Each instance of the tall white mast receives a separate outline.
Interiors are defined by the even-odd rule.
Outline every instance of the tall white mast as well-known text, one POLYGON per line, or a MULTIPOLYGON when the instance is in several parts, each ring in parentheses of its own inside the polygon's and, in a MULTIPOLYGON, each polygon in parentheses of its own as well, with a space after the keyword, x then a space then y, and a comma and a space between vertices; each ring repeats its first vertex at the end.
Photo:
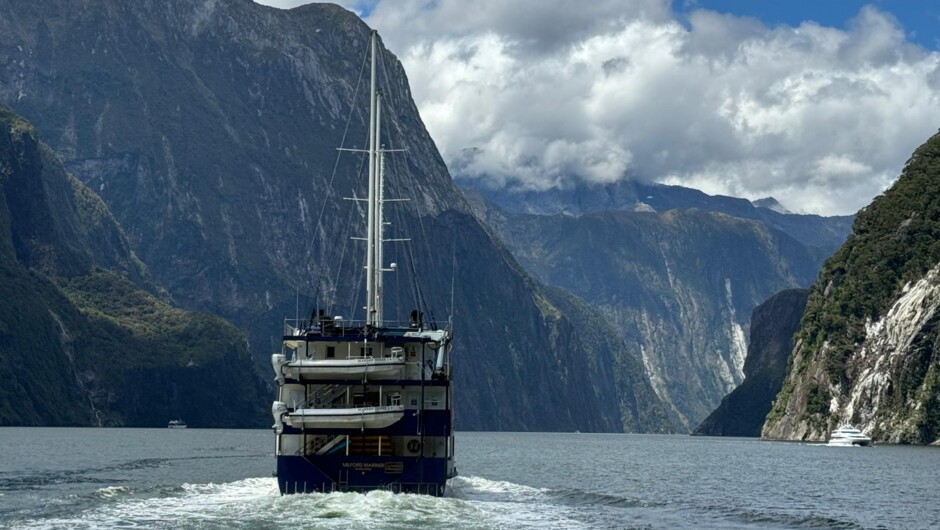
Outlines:
POLYGON ((366 286, 367 311, 366 320, 369 325, 380 326, 382 319, 381 296, 381 261, 382 257, 381 246, 381 229, 382 217, 381 207, 382 184, 379 164, 380 148, 379 149, 380 104, 376 86, 376 66, 377 32, 373 29, 370 42, 370 101, 368 191, 367 241, 366 286))
POLYGON ((375 294, 375 320, 374 324, 378 326, 382 325, 383 319, 383 286, 384 254, 383 250, 384 236, 384 154, 381 144, 382 97, 380 93, 376 95, 376 135, 378 147, 375 155, 377 159, 375 220, 375 227, 374 231, 376 235, 375 252, 374 284, 375 294))
POLYGON ((370 45, 371 68, 370 73, 370 109, 368 171, 368 203, 367 230, 366 291, 366 319, 368 324, 376 325, 375 294, 375 260, 376 240, 375 227, 376 205, 376 141, 376 60, 376 33, 374 29, 371 36, 370 45))

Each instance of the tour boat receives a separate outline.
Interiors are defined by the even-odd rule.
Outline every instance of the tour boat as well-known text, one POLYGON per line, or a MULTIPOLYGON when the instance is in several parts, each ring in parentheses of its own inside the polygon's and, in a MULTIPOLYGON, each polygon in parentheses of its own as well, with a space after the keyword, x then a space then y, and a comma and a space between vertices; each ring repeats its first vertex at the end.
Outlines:
POLYGON ((868 446, 872 445, 872 439, 864 434, 858 429, 850 425, 846 424, 832 432, 828 444, 830 446, 868 446))
POLYGON ((383 257, 383 208, 384 152, 380 140, 382 99, 376 88, 376 34, 373 30, 370 44, 371 70, 368 169, 368 213, 366 221, 365 319, 357 322, 316 310, 309 320, 285 320, 281 352, 271 355, 278 388, 277 400, 273 404, 277 480, 281 494, 345 491, 385 490, 442 496, 448 479, 455 476, 450 350, 451 332, 426 323, 422 312, 415 308, 401 324, 384 320, 382 273, 396 270, 396 264, 385 265, 383 257))

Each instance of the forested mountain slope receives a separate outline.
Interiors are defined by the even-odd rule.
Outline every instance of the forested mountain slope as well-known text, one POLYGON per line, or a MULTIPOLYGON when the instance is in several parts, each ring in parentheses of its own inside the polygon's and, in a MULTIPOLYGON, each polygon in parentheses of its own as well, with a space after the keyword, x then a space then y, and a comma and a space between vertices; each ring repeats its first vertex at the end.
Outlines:
POLYGON ((214 315, 179 310, 161 299, 144 266, 132 253, 122 231, 102 201, 82 183, 66 173, 52 151, 40 141, 31 124, 0 105, 0 339, 0 425, 165 426, 168 420, 180 416, 196 426, 258 427, 265 425, 264 386, 251 369, 243 333, 214 315))
POLYGON ((830 430, 846 422, 852 423, 880 442, 931 443, 940 439, 940 331, 940 161, 940 135, 935 135, 915 151, 894 185, 857 214, 850 238, 825 264, 816 283, 812 286, 796 343, 789 360, 788 375, 763 428, 762 437, 801 440, 826 440, 830 430))

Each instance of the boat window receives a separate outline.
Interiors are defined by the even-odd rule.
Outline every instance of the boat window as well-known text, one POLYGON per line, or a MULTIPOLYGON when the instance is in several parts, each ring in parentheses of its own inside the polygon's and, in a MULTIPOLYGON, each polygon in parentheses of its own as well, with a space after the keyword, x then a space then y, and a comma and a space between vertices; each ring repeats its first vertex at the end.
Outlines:
POLYGON ((335 347, 333 346, 327 346, 326 349, 326 358, 334 358, 335 356, 335 347))
POLYGON ((368 348, 360 346, 360 356, 364 356, 371 357, 373 356, 373 352, 372 347, 368 347, 368 348))

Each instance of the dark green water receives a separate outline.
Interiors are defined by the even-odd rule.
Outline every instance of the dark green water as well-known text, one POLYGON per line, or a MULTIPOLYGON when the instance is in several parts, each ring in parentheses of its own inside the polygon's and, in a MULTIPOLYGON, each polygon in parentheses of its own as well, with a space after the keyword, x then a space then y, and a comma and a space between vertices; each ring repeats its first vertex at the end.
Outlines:
POLYGON ((458 433, 457 450, 460 477, 451 482, 447 498, 383 493, 279 496, 273 476, 273 437, 269 431, 0 428, 0 528, 857 528, 936 528, 940 523, 940 448, 893 446, 869 448, 831 448, 823 446, 680 436, 576 434, 458 433))

